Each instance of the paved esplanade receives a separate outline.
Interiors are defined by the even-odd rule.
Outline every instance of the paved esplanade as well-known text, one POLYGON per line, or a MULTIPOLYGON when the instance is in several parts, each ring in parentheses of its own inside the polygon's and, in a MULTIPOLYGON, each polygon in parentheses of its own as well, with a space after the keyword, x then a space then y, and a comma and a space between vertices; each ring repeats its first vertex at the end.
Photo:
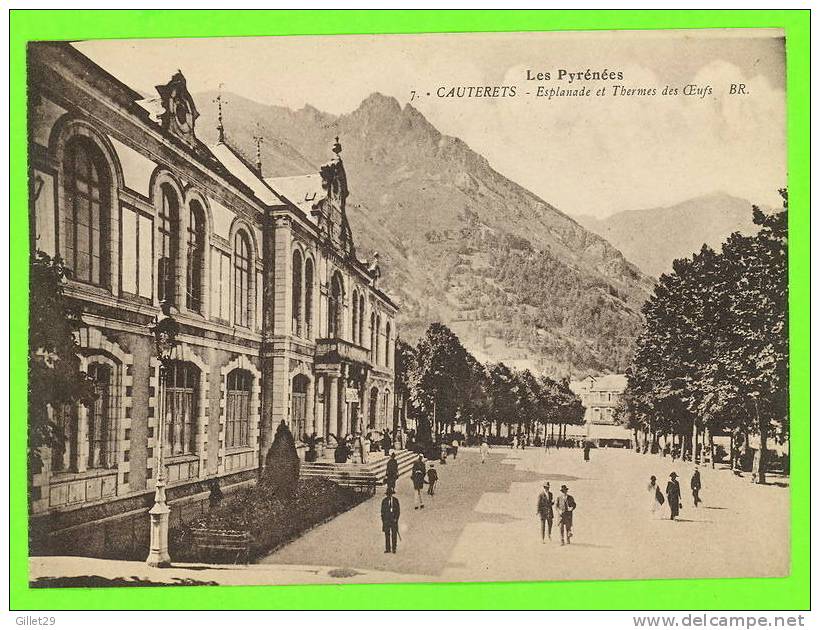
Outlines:
POLYGON ((545 452, 541 449, 514 450, 497 446, 483 466, 475 449, 460 449, 457 460, 448 459, 448 465, 436 465, 440 479, 435 497, 425 496, 426 508, 413 510, 412 483, 404 476, 396 486, 402 509, 398 554, 384 554, 379 510, 383 487, 375 498, 313 530, 265 559, 265 563, 326 566, 392 573, 398 578, 450 581, 759 576, 787 575, 789 564, 789 491, 779 485, 757 486, 724 470, 702 469, 704 503, 693 509, 689 482, 693 465, 657 456, 639 455, 623 449, 594 449, 587 464, 578 449, 545 452), (537 495, 543 480, 550 480, 555 497, 564 482, 577 502, 572 545, 561 547, 556 520, 551 541, 541 545, 539 520, 535 513, 537 495), (679 474, 684 506, 678 522, 668 521, 668 507, 663 505, 664 520, 650 518, 647 486, 650 475, 656 475, 663 491, 671 470, 679 474))

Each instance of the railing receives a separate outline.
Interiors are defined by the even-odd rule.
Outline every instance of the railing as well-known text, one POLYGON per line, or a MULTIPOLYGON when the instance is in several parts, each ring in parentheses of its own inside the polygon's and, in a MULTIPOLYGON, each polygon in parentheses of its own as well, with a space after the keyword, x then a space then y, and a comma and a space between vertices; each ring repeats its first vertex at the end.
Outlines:
POLYGON ((315 360, 319 363, 338 363, 342 361, 359 363, 370 366, 370 351, 363 347, 339 338, 325 338, 316 340, 315 353, 315 360))

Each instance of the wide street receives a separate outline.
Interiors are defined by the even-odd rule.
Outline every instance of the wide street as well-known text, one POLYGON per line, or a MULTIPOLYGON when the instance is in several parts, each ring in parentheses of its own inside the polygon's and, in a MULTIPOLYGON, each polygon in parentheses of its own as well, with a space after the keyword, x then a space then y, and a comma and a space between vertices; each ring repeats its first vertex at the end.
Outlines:
POLYGON ((767 486, 757 486, 724 470, 703 469, 702 505, 694 509, 689 488, 692 465, 614 448, 593 450, 590 462, 584 463, 581 450, 510 449, 496 446, 484 465, 475 449, 461 449, 457 459, 439 468, 440 480, 435 497, 425 497, 425 509, 413 510, 412 484, 407 476, 399 480, 398 493, 402 508, 398 554, 384 554, 379 512, 383 489, 374 498, 311 531, 261 561, 287 565, 332 567, 362 571, 363 581, 390 574, 395 580, 464 581, 771 576, 784 576, 789 572, 789 489, 777 479, 767 486), (556 528, 552 540, 542 545, 535 509, 538 491, 543 480, 549 480, 556 498, 561 484, 566 483, 577 503, 572 545, 561 546, 556 528), (650 517, 647 484, 651 473, 657 476, 664 490, 670 471, 680 474, 684 508, 677 523, 669 520, 667 505, 662 506, 664 519, 650 517))

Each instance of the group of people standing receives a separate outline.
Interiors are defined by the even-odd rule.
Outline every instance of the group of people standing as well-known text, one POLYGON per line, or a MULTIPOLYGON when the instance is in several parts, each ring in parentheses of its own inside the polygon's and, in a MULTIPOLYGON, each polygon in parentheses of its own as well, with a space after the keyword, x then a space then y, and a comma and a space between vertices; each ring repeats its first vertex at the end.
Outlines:
MULTIPOLYGON (((683 506, 680 484, 677 480, 678 476, 676 472, 671 472, 667 484, 665 493, 670 512, 669 520, 676 520, 683 506)), ((657 478, 652 474, 647 489, 650 495, 650 514, 654 516, 660 514, 664 501, 664 496, 657 482, 657 478)), ((694 508, 703 502, 700 498, 700 491, 702 487, 702 483, 699 469, 696 467, 690 481, 690 487, 692 492, 694 508)))
POLYGON ((555 514, 557 513, 559 523, 560 545, 571 544, 573 521, 573 514, 577 505, 573 496, 569 494, 569 489, 565 484, 561 485, 559 496, 555 499, 550 489, 550 481, 543 481, 543 488, 538 497, 536 513, 539 517, 541 526, 541 540, 543 545, 547 539, 551 539, 552 530, 555 514))
MULTIPOLYGON (((399 530, 400 505, 399 501, 395 496, 395 488, 399 475, 398 463, 394 452, 392 452, 387 464, 386 475, 386 495, 381 504, 381 514, 382 528, 385 538, 385 553, 396 553, 399 530)), ((422 493, 425 483, 428 487, 427 496, 434 496, 439 477, 434 462, 426 465, 423 455, 419 454, 412 467, 410 476, 414 491, 414 509, 419 510, 424 508, 422 493)))
MULTIPOLYGON (((371 452, 383 451, 386 457, 396 445, 400 448, 404 448, 405 437, 402 431, 396 430, 391 434, 389 430, 379 431, 373 430, 365 434, 358 432, 346 435, 342 438, 336 440, 336 446, 334 452, 334 462, 339 463, 344 463, 352 459, 355 463, 368 463, 371 452)), ((335 436, 330 435, 331 439, 335 436)))

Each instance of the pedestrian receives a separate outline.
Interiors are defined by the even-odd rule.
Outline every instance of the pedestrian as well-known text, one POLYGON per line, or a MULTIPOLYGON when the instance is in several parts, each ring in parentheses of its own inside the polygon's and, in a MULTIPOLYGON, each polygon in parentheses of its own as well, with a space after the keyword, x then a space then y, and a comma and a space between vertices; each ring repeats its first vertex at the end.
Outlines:
POLYGON ((446 444, 443 440, 440 445, 440 463, 444 465, 446 465, 447 461, 446 462, 447 454, 447 446, 446 444))
POLYGON ((437 483, 438 479, 438 474, 432 462, 427 472, 427 476, 428 490, 427 494, 431 496, 435 495, 435 487, 437 483))
POLYGON ((396 553, 400 512, 400 505, 399 501, 394 495, 394 490, 388 487, 386 491, 386 495, 381 504, 381 511, 382 529, 384 533, 385 541, 385 548, 384 553, 396 553))
POLYGON ((657 484, 656 476, 652 475, 647 489, 650 496, 650 514, 653 518, 657 515, 664 502, 664 497, 657 484))
POLYGON ((573 521, 573 513, 576 507, 576 503, 573 496, 568 494, 568 486, 562 485, 560 489, 560 494, 555 503, 555 507, 559 517, 559 530, 561 538, 561 544, 564 545, 566 540, 566 544, 571 544, 573 521))
POLYGON ((699 492, 702 486, 700 473, 698 468, 696 467, 692 476, 690 484, 693 496, 694 503, 694 507, 698 507, 698 503, 702 502, 699 496, 699 492))
POLYGON ((482 439, 480 447, 481 463, 484 464, 489 451, 489 447, 486 439, 482 439))
POLYGON ((591 446, 589 442, 585 442, 584 445, 583 449, 584 453, 584 461, 589 463, 590 459, 590 454, 591 446))
POLYGON ((391 452, 390 458, 387 463, 386 472, 386 484, 388 489, 394 492, 396 482, 399 476, 398 464, 396 458, 395 452, 391 452))
POLYGON ((384 451, 384 455, 387 456, 389 455, 392 445, 388 431, 385 430, 384 435, 382 439, 382 446, 384 451))
POLYGON ((454 460, 456 459, 459 446, 459 444, 458 440, 454 437, 451 444, 454 460))
POLYGON ((517 449, 518 447, 518 436, 516 435, 514 435, 512 439, 511 446, 512 449, 517 449))
POLYGON ((680 490, 680 486, 677 480, 677 474, 673 471, 670 475, 670 480, 667 484, 666 493, 667 499, 670 509, 670 519, 675 520, 679 513, 679 511, 682 507, 680 490))
POLYGON ((421 492, 424 486, 426 475, 426 467, 423 460, 423 456, 419 454, 417 459, 413 464, 411 472, 411 479, 414 487, 415 495, 415 504, 414 509, 423 509, 424 506, 421 492))
POLYGON ((543 489, 539 494, 537 502, 537 513, 540 519, 541 527, 541 533, 542 545, 545 541, 545 529, 548 538, 551 540, 551 533, 554 515, 553 510, 553 495, 550 490, 550 483, 547 481, 543 481, 543 489))

